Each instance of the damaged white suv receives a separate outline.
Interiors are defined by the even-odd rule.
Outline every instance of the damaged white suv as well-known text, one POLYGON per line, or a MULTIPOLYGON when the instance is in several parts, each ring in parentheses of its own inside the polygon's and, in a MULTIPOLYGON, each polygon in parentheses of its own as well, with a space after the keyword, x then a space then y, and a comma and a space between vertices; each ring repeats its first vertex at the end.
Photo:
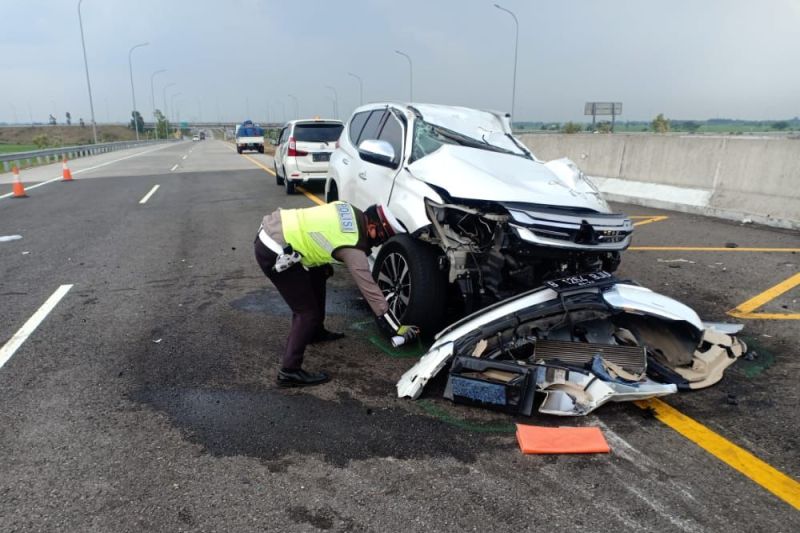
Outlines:
POLYGON ((458 107, 423 104, 379 103, 357 108, 348 122, 331 158, 330 177, 326 183, 326 201, 345 200, 362 209, 374 203, 385 203, 410 232, 387 241, 375 259, 373 274, 397 317, 432 334, 444 325, 448 309, 460 315, 540 285, 542 281, 580 273, 615 270, 632 237, 632 222, 625 215, 613 213, 596 188, 569 159, 541 162, 511 133, 509 115, 458 107))

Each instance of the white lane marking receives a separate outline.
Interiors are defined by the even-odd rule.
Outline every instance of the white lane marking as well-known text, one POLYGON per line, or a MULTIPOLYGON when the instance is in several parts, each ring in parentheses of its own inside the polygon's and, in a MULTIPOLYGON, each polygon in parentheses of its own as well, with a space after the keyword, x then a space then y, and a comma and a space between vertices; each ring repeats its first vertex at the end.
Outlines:
POLYGON ((188 155, 184 155, 182 158, 183 160, 187 159, 188 155))
MULTIPOLYGON (((165 145, 141 152, 130 155, 83 169, 73 171, 72 174, 74 175, 93 170, 128 159, 146 154, 172 146, 172 144, 165 144, 165 145)), ((52 179, 29 186, 25 186, 26 190, 30 190, 53 182, 62 180, 64 176, 60 175, 52 179)), ((0 199, 7 198, 13 196, 13 192, 1 195, 0 194, 0 199)))
POLYGON ((7 242, 21 239, 22 237, 23 236, 16 234, 18 235, 12 235, 0 236, 0 242, 7 242))
POLYGON ((177 164, 176 164, 169 170, 172 172, 176 170, 177 169, 179 165, 177 164))
POLYGON ((12 337, 0 350, 0 369, 13 356, 16 351, 35 330, 38 326, 73 286, 72 284, 69 285, 61 285, 12 337))
POLYGON ((153 194, 157 191, 160 186, 160 185, 156 184, 139 202, 141 204, 145 204, 153 194))

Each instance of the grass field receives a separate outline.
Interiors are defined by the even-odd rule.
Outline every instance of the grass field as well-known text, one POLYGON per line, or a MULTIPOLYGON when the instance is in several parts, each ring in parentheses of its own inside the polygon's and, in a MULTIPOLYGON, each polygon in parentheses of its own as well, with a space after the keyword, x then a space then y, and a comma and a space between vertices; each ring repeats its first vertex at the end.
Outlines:
POLYGON ((31 144, 4 144, 0 143, 0 153, 4 154, 8 153, 21 152, 36 150, 38 146, 31 144))

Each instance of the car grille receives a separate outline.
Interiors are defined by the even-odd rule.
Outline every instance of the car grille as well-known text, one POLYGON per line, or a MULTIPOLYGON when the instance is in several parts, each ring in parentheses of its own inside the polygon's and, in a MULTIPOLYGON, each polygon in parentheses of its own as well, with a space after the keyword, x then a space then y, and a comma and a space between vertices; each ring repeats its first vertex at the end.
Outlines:
POLYGON ((555 246, 576 245, 583 247, 594 247, 610 249, 620 249, 628 246, 633 228, 631 220, 620 214, 560 212, 554 209, 542 210, 524 210, 512 208, 508 208, 513 220, 513 226, 527 230, 539 242, 544 245, 550 244, 555 246))

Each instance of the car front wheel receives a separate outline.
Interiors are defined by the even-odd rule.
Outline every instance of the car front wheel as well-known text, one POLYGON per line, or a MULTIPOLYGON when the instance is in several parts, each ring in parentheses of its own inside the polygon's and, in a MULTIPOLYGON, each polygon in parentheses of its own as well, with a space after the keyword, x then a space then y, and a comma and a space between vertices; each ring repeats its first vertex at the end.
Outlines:
POLYGON ((445 326, 447 290, 447 280, 444 273, 439 268, 439 251, 431 245, 418 241, 407 235, 397 235, 384 244, 378 255, 373 268, 373 276, 387 301, 392 312, 402 324, 418 326, 424 336, 431 337, 445 326))

